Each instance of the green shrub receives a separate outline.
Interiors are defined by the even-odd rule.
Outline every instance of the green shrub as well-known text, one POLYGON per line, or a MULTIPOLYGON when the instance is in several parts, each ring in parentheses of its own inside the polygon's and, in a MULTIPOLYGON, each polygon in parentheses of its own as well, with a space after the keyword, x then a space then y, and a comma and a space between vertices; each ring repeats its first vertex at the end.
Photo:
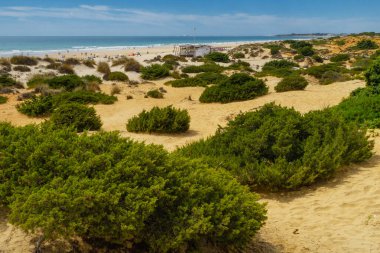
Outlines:
POLYGON ((347 43, 346 42, 345 40, 339 40, 335 41, 335 44, 339 46, 343 46, 347 43))
POLYGON ((71 127, 75 129, 76 131, 81 132, 88 130, 92 131, 101 129, 102 124, 100 118, 96 113, 95 109, 86 106, 78 103, 65 103, 56 108, 52 113, 51 117, 51 121, 54 127, 60 128, 71 127))
POLYGON ((300 55, 307 56, 312 56, 316 53, 315 52, 312 48, 313 47, 304 47, 300 49, 299 48, 298 52, 300 55))
POLYGON ((244 71, 252 72, 253 70, 248 62, 243 61, 239 60, 239 61, 233 63, 227 67, 228 69, 244 71))
POLYGON ((199 98, 200 102, 205 103, 217 102, 226 103, 237 101, 241 101, 248 100, 267 94, 268 88, 263 81, 255 78, 247 74, 239 73, 241 74, 235 74, 223 81, 219 84, 211 87, 207 87, 199 98))
POLYGON ((3 153, 0 157, 0 201, 10 206, 10 222, 29 232, 37 231, 44 236, 46 240, 82 238, 88 242, 95 242, 99 245, 111 245, 116 251, 147 252, 179 252, 184 249, 199 252, 208 243, 221 250, 230 249, 243 250, 265 221, 266 212, 263 204, 258 204, 258 196, 239 184, 228 172, 215 170, 199 162, 168 154, 162 147, 138 143, 119 137, 117 133, 77 134, 69 129, 54 129, 47 125, 39 126, 13 127, 3 122, 0 126, 0 149, 3 153))
POLYGON ((58 72, 62 74, 68 74, 72 75, 76 73, 75 72, 72 66, 68 64, 62 64, 62 65, 58 67, 58 72))
POLYGON ((283 77, 288 76, 294 74, 294 72, 293 68, 299 67, 299 65, 293 62, 292 62, 285 60, 275 60, 268 62, 263 66, 262 71, 262 72, 257 74, 259 75, 257 76, 266 76, 271 75, 269 76, 283 77))
POLYGON ((287 41, 290 45, 292 49, 298 50, 306 47, 312 47, 312 44, 310 42, 306 41, 296 41, 292 40, 294 41, 287 41))
POLYGON ((324 61, 322 57, 318 55, 313 55, 312 57, 314 61, 319 63, 323 63, 324 61))
MULTIPOLYGON (((365 74, 366 81, 368 86, 375 87, 380 87, 380 60, 378 60, 373 63, 365 74)), ((1 80, 0 83, 1 85, 1 80)))
POLYGON ((12 69, 15 71, 24 72, 30 72, 31 70, 28 66, 20 65, 16 66, 12 69))
POLYGON ((8 59, 0 58, 0 66, 1 66, 0 70, 0 74, 7 73, 11 71, 12 70, 12 66, 9 60, 8 59))
POLYGON ((78 59, 74 58, 69 58, 63 61, 65 62, 62 63, 69 65, 79 65, 80 63, 80 61, 78 59))
POLYGON ((147 97, 155 98, 158 99, 162 99, 164 97, 163 93, 161 93, 158 89, 154 89, 147 92, 147 97))
POLYGON ((224 67, 220 66, 221 65, 211 63, 207 63, 199 66, 188 66, 183 68, 182 71, 184 73, 194 73, 209 72, 221 73, 224 69, 224 67))
POLYGON ((304 73, 315 77, 318 79, 321 79, 325 73, 331 71, 341 73, 346 73, 347 71, 347 69, 336 63, 332 63, 328 64, 325 64, 317 66, 313 66, 305 70, 304 73))
POLYGON ((1 76, 0 74, 0 88, 2 87, 6 87, 17 86, 19 83, 10 76, 11 75, 6 74, 2 74, 1 76))
POLYGON ((373 63, 373 59, 362 57, 358 57, 360 58, 356 58, 355 62, 352 65, 352 69, 355 71, 359 71, 361 72, 367 70, 373 63))
POLYGON ((296 55, 292 58, 296 61, 299 61, 300 62, 305 60, 305 56, 298 54, 296 55))
POLYGON ((330 109, 312 112, 302 115, 294 110, 280 107, 273 104, 267 104, 257 111, 241 114, 234 120, 229 122, 227 127, 218 130, 215 136, 186 146, 179 150, 180 154, 194 158, 201 158, 205 163, 230 170, 242 183, 250 185, 253 189, 277 191, 295 189, 328 179, 335 175, 342 166, 355 162, 361 162, 372 156, 373 142, 368 140, 365 129, 358 128, 356 124, 348 122, 330 109))
POLYGON ((36 96, 31 99, 29 99, 16 106, 17 110, 21 113, 31 117, 41 117, 49 115, 52 112, 53 108, 53 101, 52 96, 36 96))
POLYGON ((108 63, 106 62, 99 62, 97 66, 97 71, 106 75, 110 73, 111 71, 111 70, 108 63))
POLYGON ((27 85, 30 88, 34 88, 40 85, 48 84, 48 80, 52 79, 53 78, 57 76, 53 73, 48 73, 46 74, 36 74, 34 75, 28 80, 27 85))
POLYGON ((344 82, 350 80, 351 80, 350 76, 346 75, 348 74, 344 74, 334 71, 330 71, 332 70, 325 72, 322 76, 320 80, 320 84, 325 85, 326 85, 337 82, 344 82))
POLYGON ((188 78, 180 79, 168 82, 168 84, 172 85, 172 87, 194 87, 199 86, 204 87, 210 84, 216 84, 228 78, 226 76, 219 73, 209 72, 204 72, 206 73, 201 73, 192 78, 188 78))
POLYGON ((169 70, 168 68, 162 65, 156 64, 154 64, 149 66, 141 68, 141 73, 142 73, 141 77, 146 80, 155 80, 170 76, 169 70))
POLYGON ((348 54, 336 54, 338 55, 333 55, 335 56, 331 57, 330 61, 333 62, 341 62, 350 60, 350 55, 348 54))
POLYGON ((85 82, 87 84, 89 83, 102 84, 103 80, 102 82, 102 79, 94 75, 86 75, 80 78, 84 81, 82 82, 85 82))
POLYGON ((364 39, 360 41, 353 47, 353 49, 358 50, 371 50, 379 48, 379 45, 375 42, 371 40, 367 39, 364 39))
POLYGON ((53 62, 55 63, 51 63, 46 66, 47 69, 56 70, 57 70, 63 65, 60 63, 53 62))
POLYGON ((58 89, 62 88, 68 91, 71 91, 79 87, 83 87, 85 83, 84 82, 79 76, 75 75, 62 75, 64 76, 59 76, 51 78, 46 81, 50 88, 58 89))
POLYGON ((3 96, 0 96, 0 104, 5 104, 8 100, 8 98, 3 96))
POLYGON ((205 56, 206 59, 211 61, 224 63, 228 63, 230 60, 229 61, 229 56, 227 54, 220 52, 213 52, 205 56))
POLYGON ((245 54, 241 52, 236 52, 238 53, 234 53, 232 57, 235 59, 240 59, 245 58, 245 54))
POLYGON ((275 89, 278 92, 282 92, 296 90, 304 90, 305 88, 308 84, 307 80, 303 77, 298 75, 293 75, 295 76, 290 76, 286 77, 278 83, 275 89))
POLYGON ((160 133, 180 133, 185 132, 189 129, 190 121, 190 117, 187 110, 183 110, 174 108, 171 106, 163 108, 155 107, 148 111, 143 111, 137 116, 135 116, 128 121, 127 126, 127 130, 130 132, 144 132, 153 133, 151 132, 160 133))
POLYGON ((122 81, 124 82, 129 80, 128 76, 122 72, 110 72, 107 76, 107 80, 114 81, 122 81))
POLYGON ((139 62, 132 58, 127 58, 126 62, 124 64, 124 70, 128 72, 128 71, 141 72, 142 67, 143 67, 139 62))
POLYGON ((21 65, 34 66, 38 64, 38 62, 36 58, 27 56, 13 56, 10 60, 11 63, 15 65, 21 65))
POLYGON ((82 63, 86 66, 90 68, 94 68, 96 64, 94 60, 93 59, 89 59, 87 60, 83 60, 83 61, 82 63))

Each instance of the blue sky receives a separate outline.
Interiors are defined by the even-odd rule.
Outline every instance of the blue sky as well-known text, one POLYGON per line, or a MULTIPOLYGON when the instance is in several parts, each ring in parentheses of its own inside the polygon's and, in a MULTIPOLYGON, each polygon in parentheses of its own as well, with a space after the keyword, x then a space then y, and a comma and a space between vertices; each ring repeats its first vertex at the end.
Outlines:
POLYGON ((368 31, 375 31, 380 32, 380 0, 374 0, 92 0, 5 0, 0 2, 0 35, 188 35, 193 33, 193 27, 197 27, 197 35, 268 35, 290 33, 308 33, 319 32, 346 33, 368 31))

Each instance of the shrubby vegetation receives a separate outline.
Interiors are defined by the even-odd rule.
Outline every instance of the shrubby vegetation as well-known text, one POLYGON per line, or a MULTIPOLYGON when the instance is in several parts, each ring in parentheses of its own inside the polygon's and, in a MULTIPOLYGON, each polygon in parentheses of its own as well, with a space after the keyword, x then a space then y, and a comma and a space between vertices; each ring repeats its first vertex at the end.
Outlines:
POLYGON ((303 90, 308 84, 307 80, 303 77, 298 75, 294 75, 286 77, 284 79, 279 82, 275 88, 276 91, 278 92, 282 92, 296 90, 303 90))
POLYGON ((245 58, 245 54, 242 52, 238 52, 234 53, 232 57, 235 59, 240 59, 245 58))
POLYGON ((298 54, 305 56, 311 56, 315 54, 315 53, 312 47, 314 46, 310 43, 306 41, 297 41, 291 40, 286 42, 289 43, 291 48, 297 50, 298 54))
POLYGON ((322 63, 324 62, 324 60, 321 56, 317 55, 313 55, 312 58, 315 62, 322 63))
POLYGON ((333 62, 339 62, 348 61, 350 59, 350 55, 348 54, 336 54, 338 55, 333 55, 335 56, 331 57, 330 61, 333 62))
POLYGON ((34 88, 41 85, 47 85, 48 81, 49 80, 57 76, 53 73, 47 73, 45 74, 36 74, 34 75, 28 80, 27 85, 30 88, 34 88))
POLYGON ((82 132, 86 130, 94 131, 100 129, 102 125, 100 118, 96 113, 95 109, 79 103, 65 103, 60 105, 52 112, 50 120, 54 127, 59 128, 71 127, 78 132, 82 132))
POLYGON ((116 97, 107 95, 103 93, 98 93, 87 91, 81 91, 69 92, 65 92, 53 95, 43 96, 44 95, 34 97, 31 99, 25 101, 17 106, 18 111, 26 115, 33 117, 38 117, 50 115, 54 109, 66 103, 71 103, 73 102, 83 104, 113 104, 117 99, 116 97))
POLYGON ((72 75, 76 73, 75 72, 72 66, 68 64, 63 64, 59 66, 57 70, 58 70, 59 73, 64 74, 68 74, 72 75))
POLYGON ((223 103, 227 103, 235 101, 241 101, 248 100, 267 94, 268 88, 263 81, 250 76, 250 75, 242 73, 238 73, 240 74, 235 74, 223 81, 216 85, 206 88, 200 97, 200 102, 204 103, 219 102, 223 103))
POLYGON ((228 63, 230 60, 228 55, 224 53, 220 52, 213 52, 205 56, 206 59, 211 61, 224 63, 228 63))
POLYGON ((105 75, 109 74, 111 71, 109 64, 106 62, 99 62, 97 66, 97 71, 105 75))
POLYGON ((331 177, 337 173, 342 166, 350 163, 363 161, 372 156, 373 143, 367 139, 365 129, 358 128, 355 123, 347 122, 337 114, 330 110, 316 111, 302 115, 293 109, 284 108, 273 104, 267 104, 258 111, 242 114, 229 123, 227 127, 219 129, 214 136, 186 146, 179 150, 180 154, 195 158, 202 158, 205 163, 215 166, 224 168, 232 172, 242 183, 250 185, 254 189, 274 191, 296 189, 331 177))
POLYGON ((3 96, 0 96, 0 104, 5 104, 8 100, 8 98, 3 96))
POLYGON ((151 132, 160 133, 180 133, 185 132, 189 129, 190 121, 190 116, 186 110, 177 109, 171 106, 163 108, 155 107, 148 111, 142 111, 139 115, 132 118, 128 121, 127 126, 127 130, 130 132, 144 132, 153 133, 151 132))
POLYGON ((127 139, 120 138, 117 133, 99 133, 91 135, 84 134, 78 135, 69 129, 55 129, 46 124, 39 126, 13 127, 8 124, 0 123, 0 148, 2 152, 0 159, 0 201, 10 207, 10 222, 28 231, 37 231, 42 234, 46 240, 81 238, 88 242, 111 246, 122 251, 162 252, 199 251, 206 243, 222 249, 241 249, 245 246, 264 223, 266 212, 263 205, 257 202, 258 196, 249 192, 248 188, 242 186, 225 171, 218 171, 199 162, 168 154, 162 147, 137 143, 127 139))
POLYGON ((273 44, 265 44, 263 47, 270 49, 270 52, 272 56, 274 56, 280 54, 280 51, 283 47, 281 45, 273 44))
POLYGON ((78 59, 74 58, 69 58, 65 59, 63 63, 69 65, 79 65, 81 63, 78 59))
POLYGON ((169 69, 162 65, 158 64, 154 64, 149 66, 141 68, 141 77, 146 80, 155 80, 160 79, 166 77, 168 77, 170 73, 169 70, 169 69))
POLYGON ((240 60, 231 64, 227 67, 228 69, 237 70, 243 71, 252 72, 253 70, 248 62, 242 61, 240 60))
POLYGON ((30 72, 31 70, 28 66, 20 65, 16 66, 12 69, 15 71, 24 72, 30 72))
POLYGON ((221 73, 224 69, 225 68, 217 64, 209 63, 207 63, 199 66, 188 66, 183 68, 182 71, 184 73, 195 73, 208 72, 221 73))
POLYGON ((132 58, 127 58, 127 59, 124 64, 124 70, 127 71, 131 71, 140 72, 142 67, 143 67, 139 62, 132 58))
POLYGON ((262 71, 262 72, 257 74, 260 76, 270 76, 283 77, 288 76, 292 74, 294 74, 294 72, 293 68, 299 67, 299 65, 293 62, 292 62, 285 60, 275 60, 268 62, 263 66, 262 71))
POLYGON ((36 58, 27 56, 13 56, 10 60, 11 63, 15 65, 21 65, 34 66, 38 64, 38 62, 36 58))
POLYGON ((380 59, 373 63, 365 74, 366 81, 368 86, 380 88, 380 59))
POLYGON ((171 85, 173 87, 192 87, 199 86, 204 87, 210 84, 216 84, 228 78, 226 76, 219 73, 209 72, 204 72, 206 73, 201 73, 196 75, 195 77, 189 78, 180 79, 172 81, 169 81, 167 84, 171 85))
POLYGON ((304 73, 315 77, 320 80, 320 84, 327 85, 335 82, 339 82, 346 81, 351 79, 350 72, 350 71, 340 65, 341 64, 335 63, 331 63, 329 64, 325 64, 317 66, 313 66, 305 70, 304 69, 304 73))
POLYGON ((111 72, 107 75, 106 76, 106 80, 115 81, 121 81, 126 82, 124 81, 129 81, 129 79, 127 75, 122 72, 121 72, 115 71, 117 72, 111 72))
POLYGON ((71 91, 79 87, 83 87, 85 83, 84 82, 79 76, 75 75, 65 75, 61 76, 57 76, 47 80, 47 83, 51 88, 58 89, 62 88, 66 90, 67 91, 71 91))
POLYGON ((162 99, 164 96, 162 92, 159 91, 161 90, 155 89, 148 91, 146 96, 149 97, 158 99, 162 99))
POLYGON ((328 71, 324 73, 319 81, 321 85, 326 85, 337 82, 343 82, 351 80, 351 77, 347 74, 342 73, 334 71, 328 71))
POLYGON ((9 75, 7 74, 3 74, 1 75, 0 76, 0 88, 5 87, 19 86, 20 84, 14 79, 9 75))
POLYGON ((87 60, 83 60, 82 63, 86 66, 90 68, 94 68, 96 64, 94 60, 93 59, 89 59, 87 60))
POLYGON ((367 39, 364 39, 360 41, 351 49, 358 50, 371 50, 379 48, 379 45, 375 42, 371 40, 367 39))

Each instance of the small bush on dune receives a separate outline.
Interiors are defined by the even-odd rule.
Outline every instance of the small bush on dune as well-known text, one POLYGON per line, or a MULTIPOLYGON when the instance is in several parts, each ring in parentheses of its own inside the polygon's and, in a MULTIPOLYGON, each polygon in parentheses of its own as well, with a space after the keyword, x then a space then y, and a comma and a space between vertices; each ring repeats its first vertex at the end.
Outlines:
POLYGON ((34 88, 38 86, 43 85, 48 83, 48 79, 49 80, 57 76, 53 73, 47 73, 45 74, 36 74, 34 75, 28 80, 27 85, 30 88, 34 88))
POLYGON ((187 110, 183 110, 174 108, 171 106, 163 108, 155 107, 149 111, 145 111, 145 110, 138 115, 130 119, 127 124, 127 130, 130 132, 145 132, 152 133, 150 132, 163 133, 177 133, 186 132, 189 128, 190 121, 190 117, 187 110))
POLYGON ((313 47, 304 47, 300 49, 299 48, 298 52, 300 55, 307 56, 312 56, 316 53, 315 52, 312 48, 313 47))
POLYGON ((289 76, 280 81, 275 88, 276 92, 282 92, 296 90, 303 90, 308 84, 307 80, 303 77, 298 75, 293 75, 295 76, 289 76))
POLYGON ((366 81, 368 86, 373 87, 380 87, 380 59, 373 63, 365 74, 366 81))
POLYGON ((75 58, 69 58, 63 61, 65 62, 62 63, 69 65, 80 65, 81 62, 77 59, 75 58))
POLYGON ((161 93, 158 89, 154 89, 147 92, 147 97, 155 98, 158 99, 162 99, 164 97, 163 93, 161 93))
POLYGON ((171 87, 194 87, 199 86, 204 87, 210 84, 216 84, 228 78, 226 76, 219 73, 207 72, 205 73, 201 73, 192 78, 187 78, 171 81, 167 83, 173 86, 171 87))
POLYGON ((90 68, 94 68, 96 64, 94 60, 90 59, 86 60, 83 60, 82 63, 86 66, 90 68))
POLYGON ((293 68, 299 67, 299 65, 293 62, 285 60, 275 60, 268 62, 263 66, 262 71, 263 72, 258 73, 258 76, 265 76, 269 75, 279 77, 283 77, 288 76, 294 74, 294 72, 293 68))
POLYGON ((84 105, 77 103, 65 103, 54 110, 51 116, 51 121, 54 126, 58 128, 73 127, 76 131, 81 132, 88 130, 92 131, 101 129, 102 124, 100 118, 96 113, 95 108, 90 108, 84 105))
POLYGON ((55 63, 51 63, 46 66, 47 69, 58 70, 62 65, 63 64, 59 63, 53 62, 55 63))
POLYGON ((358 50, 371 50, 379 48, 379 45, 375 42, 371 40, 367 39, 365 39, 360 41, 351 49, 358 50))
POLYGON ((228 124, 227 128, 219 129, 213 137, 186 146, 179 150, 180 154, 194 158, 202 158, 205 163, 230 170, 242 183, 250 185, 254 189, 275 191, 295 189, 328 179, 335 175, 343 165, 363 161, 372 156, 373 142, 368 140, 365 129, 358 128, 355 123, 348 123, 340 116, 329 109, 322 111, 316 111, 308 113, 303 116, 294 110, 280 107, 273 104, 267 104, 258 111, 241 114, 228 124))
POLYGON ((352 79, 351 78, 351 77, 346 74, 338 73, 340 72, 332 71, 331 70, 326 72, 322 75, 322 76, 320 80, 320 84, 325 85, 326 85, 337 82, 344 82, 352 79))
POLYGON ((234 53, 232 57, 235 59, 240 59, 245 58, 245 54, 241 52, 236 52, 238 53, 234 53))
POLYGON ((2 74, 4 75, 0 75, 0 88, 4 87, 8 87, 17 86, 20 84, 9 75, 7 74, 2 74))
POLYGON ((129 72, 127 71, 141 72, 141 70, 143 66, 136 60, 132 58, 127 58, 124 64, 124 71, 129 72))
POLYGON ((62 65, 58 67, 58 72, 62 74, 75 74, 75 72, 72 66, 68 64, 62 64, 62 65))
POLYGON ((116 94, 120 94, 121 92, 121 88, 120 87, 115 85, 115 86, 112 87, 111 92, 111 96, 114 96, 116 94))
POLYGON ((129 79, 127 75, 122 72, 111 72, 106 76, 106 80, 115 81, 121 81, 125 82, 130 80, 129 79))
POLYGON ((166 77, 168 77, 170 73, 168 68, 167 68, 164 66, 158 64, 154 64, 149 66, 141 68, 141 73, 142 73, 141 77, 146 80, 155 80, 160 79, 166 77))
POLYGON ((329 64, 325 64, 317 66, 313 66, 305 70, 304 73, 315 77, 318 79, 321 79, 324 74, 329 71, 337 72, 339 73, 343 73, 347 72, 347 69, 346 69, 340 65, 335 63, 331 63, 329 64))
POLYGON ((38 60, 36 58, 27 56, 13 56, 10 60, 11 63, 15 65, 21 65, 34 66, 38 64, 38 60))
POLYGON ((182 71, 184 73, 194 73, 209 72, 221 73, 224 69, 224 67, 220 66, 221 65, 211 63, 207 63, 199 66, 188 66, 183 68, 182 71))
POLYGON ((39 97, 34 97, 25 101, 22 103, 17 105, 16 107, 19 112, 28 116, 33 117, 41 117, 49 115, 52 112, 53 108, 53 101, 52 96, 37 96, 39 97))
POLYGON ((52 78, 47 80, 47 83, 51 88, 58 89, 62 88, 68 91, 71 91, 79 87, 83 87, 85 83, 84 82, 79 76, 75 75, 66 75, 62 76, 54 77, 52 78))
POLYGON ((312 58, 315 62, 319 63, 323 63, 324 61, 324 60, 321 56, 317 55, 313 55, 312 58))
POLYGON ((37 231, 43 235, 46 240, 82 238, 88 242, 96 242, 102 245, 109 245, 121 251, 142 252, 178 252, 185 249, 199 251, 208 243, 221 250, 230 249, 243 250, 264 223, 266 216, 265 205, 258 203, 258 196, 250 192, 248 188, 240 185, 228 172, 213 169, 199 162, 168 154, 161 146, 147 145, 122 138, 116 133, 77 134, 71 130, 51 128, 48 124, 15 128, 3 122, 0 126, 0 169, 2 173, 0 179, 0 203, 10 206, 10 222, 27 231, 37 231))
POLYGON ((213 52, 205 56, 206 59, 211 61, 224 63, 228 63, 230 60, 229 61, 229 56, 227 54, 220 52, 213 52))
POLYGON ((28 66, 18 65, 17 67, 16 65, 13 69, 14 71, 25 72, 30 72, 31 70, 28 66))
POLYGON ((301 62, 305 60, 305 56, 297 54, 297 55, 294 56, 293 59, 298 62, 301 62))
POLYGON ((102 79, 94 75, 86 75, 80 78, 86 83, 91 83, 102 84, 103 80, 102 82, 102 79))
POLYGON ((8 100, 8 98, 3 96, 0 96, 0 104, 5 104, 8 100))
POLYGON ((235 62, 228 66, 228 69, 244 71, 252 72, 253 70, 248 62, 243 61, 239 60, 240 61, 235 62))
POLYGON ((8 59, 0 58, 0 66, 1 66, 0 70, 0 74, 2 74, 10 72, 12 70, 12 66, 9 60, 8 59))
POLYGON ((348 54, 336 54, 338 55, 333 55, 335 56, 331 57, 330 61, 333 62, 339 62, 348 61, 350 59, 350 55, 348 54))
POLYGON ((217 102, 226 103, 237 101, 241 101, 248 100, 267 94, 268 88, 263 81, 250 76, 247 74, 239 73, 241 74, 235 74, 215 86, 207 87, 199 98, 200 102, 205 103, 217 102))
POLYGON ((111 70, 108 63, 106 62, 99 62, 97 66, 97 71, 106 75, 110 73, 111 71, 111 70))

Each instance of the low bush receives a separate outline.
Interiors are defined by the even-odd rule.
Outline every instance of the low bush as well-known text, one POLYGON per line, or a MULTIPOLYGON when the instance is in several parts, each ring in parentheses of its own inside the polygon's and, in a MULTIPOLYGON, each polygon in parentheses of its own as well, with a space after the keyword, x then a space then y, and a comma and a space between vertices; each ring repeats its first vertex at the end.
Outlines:
POLYGON ((38 60, 36 58, 27 56, 13 56, 10 60, 11 63, 15 65, 21 65, 34 66, 38 64, 38 60))
POLYGON ((262 47, 264 47, 270 49, 270 52, 272 56, 274 56, 280 54, 280 51, 283 47, 281 45, 273 44, 267 44, 262 47))
POLYGON ((86 83, 89 83, 102 84, 103 80, 102 82, 102 79, 94 75, 86 75, 80 78, 86 83))
POLYGON ((210 84, 216 84, 228 78, 226 76, 219 73, 209 72, 204 72, 206 73, 201 73, 192 78, 188 78, 180 79, 172 81, 170 81, 167 83, 173 86, 171 87, 194 87, 199 86, 204 87, 210 84))
POLYGON ((326 85, 337 82, 344 82, 352 79, 351 78, 349 75, 330 70, 330 71, 325 72, 322 76, 320 80, 320 84, 325 85, 326 85))
POLYGON ((253 72, 253 70, 248 62, 243 61, 239 60, 239 61, 233 63, 228 66, 227 68, 233 70, 238 70, 242 71, 253 72))
POLYGON ((371 40, 367 39, 364 39, 360 41, 351 49, 358 50, 371 50, 379 48, 379 45, 375 42, 371 40))
POLYGON ((240 59, 245 58, 245 54, 242 52, 238 52, 236 53, 235 53, 231 56, 235 59, 240 59))
POLYGON ((182 71, 184 73, 193 73, 210 72, 221 73, 224 69, 224 67, 220 66, 221 65, 211 63, 207 63, 199 66, 188 66, 183 68, 182 71))
POLYGON ((168 154, 161 146, 147 145, 122 138, 116 133, 101 132, 89 135, 85 133, 80 135, 68 129, 55 129, 46 124, 39 126, 13 127, 8 124, 0 123, 0 172, 0 203, 10 206, 10 222, 26 231, 37 231, 48 241, 58 239, 68 240, 81 238, 87 242, 99 245, 108 245, 117 251, 146 252, 161 252, 200 251, 208 244, 223 250, 228 249, 243 250, 264 223, 266 216, 265 205, 259 203, 257 195, 250 192, 248 188, 240 185, 228 172, 216 170, 199 162, 168 154))
POLYGON ((58 72, 62 74, 68 74, 72 75, 76 73, 75 72, 72 66, 68 64, 62 64, 62 65, 58 67, 58 72))
POLYGON ((83 60, 82 63, 86 66, 90 68, 94 68, 96 64, 94 60, 93 59, 89 59, 87 60, 83 60))
POLYGON ((63 65, 60 63, 53 62, 55 63, 51 63, 46 66, 47 69, 56 70, 57 70, 63 65))
POLYGON ((0 70, 0 74, 4 74, 10 72, 12 70, 12 66, 9 60, 8 59, 0 58, 0 66, 1 66, 0 70))
POLYGON ((347 69, 346 69, 339 64, 335 63, 328 63, 330 64, 325 64, 317 66, 313 66, 305 70, 304 73, 315 77, 318 79, 321 79, 323 75, 327 72, 331 71, 341 73, 346 73, 348 72, 347 69))
POLYGON ((99 62, 97 66, 97 71, 101 73, 106 75, 110 73, 111 71, 111 70, 108 63, 106 62, 99 62))
POLYGON ((301 62, 305 60, 305 56, 298 54, 294 56, 293 59, 298 62, 301 62))
POLYGON ((179 154, 194 158, 199 158, 211 166, 222 167, 232 172, 242 183, 250 185, 253 189, 274 191, 281 190, 292 190, 331 178, 345 165, 366 160, 372 156, 373 142, 368 140, 365 129, 358 128, 355 123, 347 122, 340 116, 329 109, 311 112, 303 115, 293 109, 284 108, 273 104, 267 104, 257 111, 245 113, 240 115, 228 123, 227 127, 218 130, 215 136, 186 146, 179 150, 179 154))
POLYGON ((275 60, 268 62, 263 66, 262 71, 263 72, 258 73, 258 76, 270 76, 283 77, 288 76, 294 74, 294 72, 293 68, 299 67, 299 65, 293 62, 285 60, 275 60))
POLYGON ((127 58, 127 59, 124 64, 124 70, 128 72, 128 71, 141 72, 141 70, 143 66, 136 60, 132 58, 127 58))
POLYGON ((190 121, 190 117, 187 110, 183 110, 174 108, 171 106, 163 108, 155 107, 148 111, 143 111, 137 116, 135 116, 128 121, 127 126, 127 130, 130 132, 144 132, 153 133, 151 132, 160 133, 179 133, 186 132, 189 128, 190 121))
POLYGON ((56 108, 52 113, 51 118, 51 123, 57 128, 62 128, 71 127, 78 132, 82 132, 86 130, 92 131, 99 130, 102 125, 100 118, 96 113, 95 109, 86 106, 78 103, 65 103, 56 108))
POLYGON ((65 64, 70 65, 80 65, 81 62, 77 59, 75 58, 68 58, 62 62, 65 64))
POLYGON ((308 84, 307 80, 303 77, 298 75, 292 75, 294 76, 289 76, 280 81, 275 88, 275 91, 278 92, 283 92, 295 90, 304 90, 305 88, 308 84))
POLYGON ((205 59, 215 62, 228 63, 230 60, 228 55, 224 53, 220 52, 213 52, 205 56, 205 59))
POLYGON ((313 55, 312 58, 315 62, 319 63, 323 63, 324 61, 324 60, 321 56, 317 55, 313 55))
POLYGON ((31 117, 41 117, 49 115, 52 112, 53 108, 53 101, 52 96, 37 96, 30 99, 29 99, 20 104, 16 105, 17 110, 21 113, 31 117))
MULTIPOLYGON (((373 63, 365 74, 366 81, 368 86, 373 87, 380 87, 380 59, 373 63)), ((1 85, 1 80, 0 83, 1 85)))
POLYGON ((111 88, 111 94, 110 92, 111 96, 114 96, 116 94, 120 94, 121 92, 121 88, 119 86, 115 85, 111 88))
POLYGON ((162 99, 164 96, 162 92, 161 93, 158 89, 154 89, 147 92, 147 97, 155 98, 158 99, 162 99))
POLYGON ((300 40, 302 41, 288 40, 290 41, 286 41, 284 42, 290 44, 290 46, 291 48, 296 50, 301 49, 306 47, 310 47, 314 46, 309 42, 308 41, 304 41, 300 40))
POLYGON ((332 57, 330 59, 331 62, 341 62, 350 60, 350 55, 348 54, 338 54, 336 55, 335 55, 332 57))
POLYGON ((15 71, 24 72, 30 72, 31 70, 28 66, 20 65, 16 66, 12 69, 15 71))
POLYGON ((160 79, 166 77, 168 77, 170 73, 168 68, 162 65, 156 64, 154 64, 149 66, 141 68, 141 73, 142 73, 141 77, 146 80, 155 80, 160 79))
POLYGON ((82 87, 86 84, 84 82, 79 76, 75 75, 62 75, 64 76, 59 76, 51 78, 46 81, 50 88, 58 89, 62 88, 66 90, 67 91, 71 91, 75 89, 76 88, 82 87))
POLYGON ((0 96, 0 104, 5 104, 8 100, 8 98, 3 96, 0 96))
POLYGON ((337 40, 336 39, 335 44, 339 46, 343 46, 347 43, 346 42, 345 40, 337 40))
POLYGON ((250 75, 242 73, 238 74, 235 74, 223 81, 216 85, 206 88, 199 98, 200 102, 205 103, 217 102, 226 103, 237 101, 241 101, 248 100, 267 94, 268 88, 263 81, 250 76, 250 75))
POLYGON ((46 85, 48 84, 48 80, 55 78, 57 76, 53 73, 48 73, 44 74, 36 74, 34 75, 28 80, 27 85, 30 88, 34 88, 41 85, 46 85))
POLYGON ((313 47, 304 47, 302 48, 297 51, 300 55, 307 56, 312 56, 316 53, 315 52, 312 48, 313 47))
POLYGON ((129 81, 129 79, 127 75, 122 72, 117 72, 118 71, 114 72, 110 72, 106 77, 106 80, 115 81, 120 81, 124 82, 129 81))
POLYGON ((3 74, 1 75, 0 76, 0 88, 6 87, 10 87, 19 85, 20 84, 9 75, 7 74, 3 74))

